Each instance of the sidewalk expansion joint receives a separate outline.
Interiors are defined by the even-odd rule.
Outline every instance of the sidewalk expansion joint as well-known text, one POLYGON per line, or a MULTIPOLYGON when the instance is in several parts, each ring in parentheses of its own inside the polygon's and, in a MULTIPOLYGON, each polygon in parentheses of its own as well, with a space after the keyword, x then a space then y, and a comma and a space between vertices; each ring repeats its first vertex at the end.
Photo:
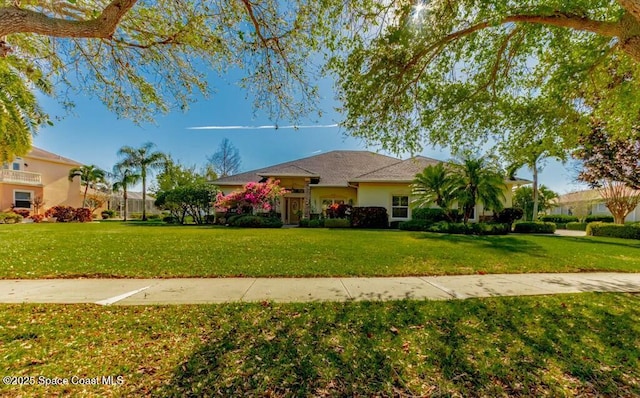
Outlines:
POLYGON ((347 294, 349 300, 352 300, 353 298, 351 294, 348 289, 344 283, 342 278, 339 278, 340 282, 344 289, 347 294))
POLYGON ((258 278, 254 278, 252 283, 251 284, 245 291, 240 298, 239 301, 244 301, 244 299, 248 292, 249 292, 256 282, 257 282, 258 278))

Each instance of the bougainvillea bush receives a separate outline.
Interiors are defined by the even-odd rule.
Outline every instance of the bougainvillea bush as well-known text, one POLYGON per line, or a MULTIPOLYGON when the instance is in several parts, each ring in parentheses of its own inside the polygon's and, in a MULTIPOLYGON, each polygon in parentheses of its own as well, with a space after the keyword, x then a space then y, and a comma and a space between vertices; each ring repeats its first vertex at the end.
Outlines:
POLYGON ((87 222, 92 221, 92 217, 91 210, 87 208, 74 208, 70 206, 61 206, 63 205, 50 208, 44 213, 47 218, 56 218, 56 222, 70 222, 74 221, 81 222, 87 222))
POLYGON ((249 210, 253 214, 260 212, 269 212, 275 210, 277 202, 281 196, 289 192, 278 184, 281 182, 277 180, 270 179, 263 183, 257 182, 250 182, 245 185, 242 190, 233 192, 227 195, 223 195, 222 193, 218 193, 216 200, 216 212, 223 212, 232 211, 237 214, 245 213, 249 210))

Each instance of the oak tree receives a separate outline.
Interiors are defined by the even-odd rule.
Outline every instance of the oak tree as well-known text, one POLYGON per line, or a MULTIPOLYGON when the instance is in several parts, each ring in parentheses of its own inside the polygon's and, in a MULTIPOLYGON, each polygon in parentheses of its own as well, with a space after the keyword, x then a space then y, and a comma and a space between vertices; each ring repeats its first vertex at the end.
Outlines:
MULTIPOLYGON (((378 4, 378 12, 361 14, 370 22, 370 28, 353 33, 352 47, 331 64, 338 75, 339 96, 347 117, 343 124, 351 134, 395 152, 420 150, 425 143, 461 148, 486 144, 489 139, 510 140, 503 134, 520 120, 529 118, 522 106, 532 102, 550 115, 541 119, 542 140, 559 138, 565 149, 575 146, 578 136, 589 131, 589 115, 610 121, 615 132, 629 132, 636 122, 640 109, 640 0, 544 0, 532 2, 517 0, 436 0, 426 1, 400 0, 378 4)), ((536 138, 536 131, 532 129, 530 137, 536 138)))

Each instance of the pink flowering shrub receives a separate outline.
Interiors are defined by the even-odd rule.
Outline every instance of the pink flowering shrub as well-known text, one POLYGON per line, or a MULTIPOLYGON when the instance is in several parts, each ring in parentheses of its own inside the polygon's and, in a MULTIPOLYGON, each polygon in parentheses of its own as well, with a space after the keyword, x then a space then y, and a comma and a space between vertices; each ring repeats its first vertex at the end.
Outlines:
POLYGON ((270 179, 263 183, 250 182, 245 185, 242 190, 233 192, 227 195, 223 195, 220 191, 216 199, 216 212, 223 212, 235 209, 237 213, 242 213, 244 209, 251 208, 251 212, 254 214, 259 211, 266 212, 272 211, 277 201, 280 197, 289 192, 278 185, 281 181, 270 179))

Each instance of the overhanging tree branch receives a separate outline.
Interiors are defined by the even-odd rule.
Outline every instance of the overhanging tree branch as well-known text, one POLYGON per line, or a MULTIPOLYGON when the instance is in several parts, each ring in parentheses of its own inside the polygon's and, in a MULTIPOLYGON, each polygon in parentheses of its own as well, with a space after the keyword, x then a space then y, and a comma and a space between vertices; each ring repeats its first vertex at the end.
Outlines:
POLYGON ((49 17, 43 13, 14 6, 0 7, 0 37, 16 33, 33 33, 55 37, 94 38, 110 38, 120 21, 135 4, 138 0, 114 0, 107 5, 99 16, 93 19, 82 21, 49 17))
POLYGON ((419 62, 422 58, 437 48, 484 29, 499 25, 504 25, 510 23, 527 23, 569 28, 577 30, 592 32, 607 37, 618 37, 622 35, 622 29, 619 23, 615 22, 596 21, 577 15, 561 13, 556 13, 551 15, 516 15, 508 16, 498 21, 484 21, 464 29, 448 34, 436 42, 428 46, 414 56, 407 64, 405 69, 409 69, 419 62))

